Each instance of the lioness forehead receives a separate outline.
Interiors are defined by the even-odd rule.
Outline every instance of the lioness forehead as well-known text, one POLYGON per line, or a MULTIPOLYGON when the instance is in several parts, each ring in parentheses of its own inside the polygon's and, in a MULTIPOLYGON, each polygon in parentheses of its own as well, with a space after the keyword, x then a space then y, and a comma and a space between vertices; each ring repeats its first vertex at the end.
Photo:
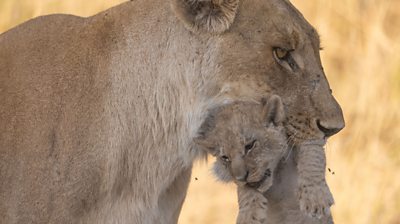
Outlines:
MULTIPOLYGON (((319 36, 316 30, 304 17, 288 0, 273 0, 274 3, 270 5, 272 14, 271 13, 272 18, 277 18, 275 22, 278 25, 290 25, 295 28, 299 29, 298 31, 304 32, 309 38, 319 42, 319 36)), ((285 27, 290 29, 290 27, 285 27)))
POLYGON ((316 30, 303 16, 288 0, 250 0, 246 1, 243 1, 237 17, 237 23, 232 27, 233 31, 235 28, 245 36, 256 36, 260 33, 264 33, 268 34, 268 37, 272 38, 272 42, 286 43, 292 47, 304 41, 311 41, 316 48, 319 48, 320 41, 318 33, 316 30))

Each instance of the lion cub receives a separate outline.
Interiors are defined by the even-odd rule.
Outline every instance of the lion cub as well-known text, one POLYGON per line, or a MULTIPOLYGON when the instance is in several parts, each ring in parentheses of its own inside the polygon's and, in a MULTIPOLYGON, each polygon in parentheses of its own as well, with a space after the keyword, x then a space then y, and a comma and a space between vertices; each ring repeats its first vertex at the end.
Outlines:
POLYGON ((256 102, 248 102, 241 101, 228 104, 210 111, 209 115, 200 128, 199 135, 195 139, 195 143, 217 158, 217 160, 214 165, 214 170, 218 178, 225 182, 234 181, 238 186, 239 215, 236 222, 242 224, 265 223, 267 220, 267 199, 261 194, 268 190, 273 182, 274 171, 280 161, 284 156, 287 149, 287 141, 285 132, 281 124, 284 118, 283 106, 279 96, 271 96, 268 100, 264 100, 260 103, 256 102))

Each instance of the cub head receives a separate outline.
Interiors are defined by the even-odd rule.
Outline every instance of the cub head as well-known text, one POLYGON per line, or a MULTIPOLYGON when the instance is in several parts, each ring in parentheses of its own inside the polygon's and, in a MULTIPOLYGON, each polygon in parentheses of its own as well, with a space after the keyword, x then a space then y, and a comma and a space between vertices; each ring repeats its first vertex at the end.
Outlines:
POLYGON ((175 11, 182 24, 206 44, 206 50, 201 51, 204 58, 201 71, 202 79, 206 85, 202 90, 204 96, 208 97, 212 94, 217 93, 215 97, 222 99, 229 98, 236 100, 244 97, 255 99, 264 95, 273 94, 280 96, 282 100, 287 118, 285 125, 288 133, 296 144, 309 140, 324 139, 340 131, 344 126, 344 120, 341 108, 333 96, 322 66, 320 58, 320 38, 315 29, 309 24, 298 10, 287 0, 172 0, 175 11))
POLYGON ((282 126, 284 115, 282 102, 278 96, 271 96, 268 100, 264 100, 260 103, 247 101, 239 101, 216 108, 210 111, 207 118, 200 128, 198 136, 193 140, 199 147, 217 158, 214 167, 215 174, 221 181, 234 181, 240 185, 246 184, 251 187, 255 188, 264 193, 272 184, 275 169, 287 150, 287 142, 286 135, 282 126))

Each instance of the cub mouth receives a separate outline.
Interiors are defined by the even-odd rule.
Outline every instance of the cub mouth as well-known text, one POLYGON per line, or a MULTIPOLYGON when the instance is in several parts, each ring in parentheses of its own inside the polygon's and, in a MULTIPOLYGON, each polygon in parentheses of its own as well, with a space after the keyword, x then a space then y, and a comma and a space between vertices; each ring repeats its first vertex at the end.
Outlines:
POLYGON ((265 180, 271 176, 271 170, 269 169, 267 169, 264 173, 263 177, 260 180, 256 182, 247 182, 246 185, 253 188, 258 188, 263 184, 265 180))

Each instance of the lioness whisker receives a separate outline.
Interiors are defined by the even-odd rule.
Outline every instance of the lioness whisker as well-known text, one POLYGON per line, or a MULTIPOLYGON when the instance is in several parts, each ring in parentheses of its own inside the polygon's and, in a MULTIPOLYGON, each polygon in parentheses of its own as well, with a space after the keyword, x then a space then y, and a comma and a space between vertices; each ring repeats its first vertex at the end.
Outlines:
POLYGON ((283 161, 286 162, 287 162, 287 161, 290 156, 293 149, 295 145, 294 141, 291 140, 295 139, 295 135, 297 134, 297 129, 296 132, 287 139, 287 144, 289 147, 288 152, 286 156, 283 161))

